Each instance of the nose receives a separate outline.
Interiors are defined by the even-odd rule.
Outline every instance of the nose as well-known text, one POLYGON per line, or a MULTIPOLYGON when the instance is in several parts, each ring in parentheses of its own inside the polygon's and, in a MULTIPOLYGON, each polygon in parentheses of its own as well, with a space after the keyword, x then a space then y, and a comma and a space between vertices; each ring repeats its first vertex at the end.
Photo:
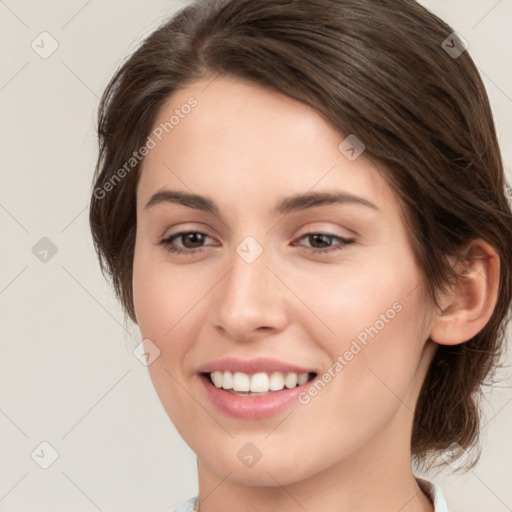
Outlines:
POLYGON ((211 313, 214 326, 223 336, 228 337, 236 341, 248 341, 260 336, 268 336, 283 329, 287 324, 289 312, 289 292, 276 271, 272 269, 267 252, 264 250, 253 262, 234 251, 230 260, 230 268, 215 288, 215 292, 211 297, 211 313))

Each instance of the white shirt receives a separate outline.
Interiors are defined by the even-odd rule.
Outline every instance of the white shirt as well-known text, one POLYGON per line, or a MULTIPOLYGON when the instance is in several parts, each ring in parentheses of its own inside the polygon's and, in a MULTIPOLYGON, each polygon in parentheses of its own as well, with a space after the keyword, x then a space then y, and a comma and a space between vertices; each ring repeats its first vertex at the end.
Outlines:
MULTIPOLYGON (((435 484, 425 479, 416 476, 416 480, 420 488, 431 501, 434 507, 434 512, 448 512, 447 504, 440 488, 435 484)), ((192 498, 191 498, 173 510, 172 512, 195 512, 196 510, 195 505, 197 501, 197 496, 192 498)))

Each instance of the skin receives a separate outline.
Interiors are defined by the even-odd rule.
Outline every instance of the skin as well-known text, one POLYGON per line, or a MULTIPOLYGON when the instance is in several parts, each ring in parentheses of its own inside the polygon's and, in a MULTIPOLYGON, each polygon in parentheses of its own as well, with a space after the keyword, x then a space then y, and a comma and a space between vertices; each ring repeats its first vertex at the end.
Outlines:
POLYGON ((153 384, 170 419, 197 456, 201 512, 281 510, 286 511, 433 511, 431 503, 418 487, 411 468, 410 441, 414 407, 427 370, 438 343, 459 344, 476 334, 487 322, 495 305, 499 264, 495 251, 480 240, 469 249, 477 258, 468 263, 465 285, 443 298, 444 315, 437 311, 426 297, 424 275, 415 260, 397 199, 380 174, 378 166, 363 154, 351 162, 337 149, 343 137, 310 107, 281 94, 243 81, 220 76, 213 80, 198 81, 175 93, 160 111, 154 127, 165 121, 192 96, 199 102, 146 156, 137 190, 137 226, 133 276, 134 305, 142 338, 151 340, 160 350, 160 356, 148 367, 153 384), (362 330, 374 324, 397 300, 403 308, 306 406, 298 403, 272 418, 251 421, 227 417, 208 400, 197 373, 198 366, 228 354, 244 358, 267 356, 314 369, 321 376, 362 330), (373 202, 379 210, 351 203, 325 205, 283 215, 270 212, 279 199, 294 193, 344 190, 373 202), (152 194, 164 188, 199 194, 210 198, 219 206, 219 215, 168 202, 144 208, 152 194), (176 238, 174 245, 191 253, 187 255, 169 253, 159 241, 186 230, 207 234, 198 244, 186 237, 176 238), (235 250, 247 236, 252 236, 264 251, 249 265, 235 250), (303 235, 322 232, 355 240, 343 249, 322 255, 317 250, 341 244, 336 237, 317 242, 303 235), (251 469, 240 462, 236 453, 250 441, 263 456, 251 469))

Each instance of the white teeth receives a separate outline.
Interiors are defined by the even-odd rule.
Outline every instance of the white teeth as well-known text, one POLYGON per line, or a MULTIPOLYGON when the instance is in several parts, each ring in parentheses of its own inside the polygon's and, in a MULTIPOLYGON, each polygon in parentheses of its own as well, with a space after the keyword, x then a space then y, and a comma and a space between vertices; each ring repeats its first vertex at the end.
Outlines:
POLYGON ((273 391, 278 391, 283 389, 284 387, 284 378, 283 373, 279 372, 273 372, 270 378, 269 385, 269 389, 273 391))
POLYGON ((291 389, 299 385, 305 384, 308 380, 309 373, 300 373, 290 372, 286 373, 280 372, 273 372, 270 376, 265 372, 261 372, 250 375, 242 372, 214 371, 210 374, 214 385, 218 388, 222 388, 228 390, 232 390, 236 392, 243 392, 264 393, 270 391, 279 391, 285 388, 291 389))
POLYGON ((225 371, 223 375, 223 379, 222 386, 224 389, 228 390, 233 388, 233 376, 231 372, 227 371, 225 371))
POLYGON ((266 373, 261 372, 252 375, 250 382, 250 392, 267 392, 269 389, 269 382, 268 377, 266 373))
POLYGON ((250 390, 250 378, 248 374, 243 373, 239 372, 235 372, 233 376, 233 389, 236 391, 240 391, 245 392, 250 390))
POLYGON ((284 382, 286 387, 290 389, 297 386, 298 375, 295 373, 288 373, 285 378, 284 382))
POLYGON ((213 382, 216 387, 222 387, 223 385, 223 376, 221 372, 219 371, 215 371, 211 373, 211 377, 213 382))
POLYGON ((308 379, 308 374, 306 373, 302 373, 298 375, 298 385, 302 385, 306 383, 308 379))

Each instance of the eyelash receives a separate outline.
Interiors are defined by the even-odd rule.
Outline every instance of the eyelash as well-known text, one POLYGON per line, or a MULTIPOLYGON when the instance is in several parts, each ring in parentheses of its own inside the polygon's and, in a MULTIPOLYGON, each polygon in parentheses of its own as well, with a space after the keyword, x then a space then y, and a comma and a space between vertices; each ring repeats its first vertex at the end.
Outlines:
MULTIPOLYGON (((181 249, 172 245, 174 239, 179 238, 185 235, 193 233, 198 233, 207 237, 209 236, 197 231, 187 231, 174 234, 167 238, 160 241, 159 243, 166 251, 177 254, 184 254, 188 256, 196 253, 203 252, 203 248, 189 249, 181 249)), ((301 240, 306 237, 314 235, 321 235, 328 238, 333 238, 339 240, 342 244, 341 246, 331 247, 324 249, 309 248, 313 253, 322 254, 345 250, 347 246, 355 241, 355 239, 349 239, 328 233, 318 232, 310 232, 303 235, 298 239, 301 240)))

